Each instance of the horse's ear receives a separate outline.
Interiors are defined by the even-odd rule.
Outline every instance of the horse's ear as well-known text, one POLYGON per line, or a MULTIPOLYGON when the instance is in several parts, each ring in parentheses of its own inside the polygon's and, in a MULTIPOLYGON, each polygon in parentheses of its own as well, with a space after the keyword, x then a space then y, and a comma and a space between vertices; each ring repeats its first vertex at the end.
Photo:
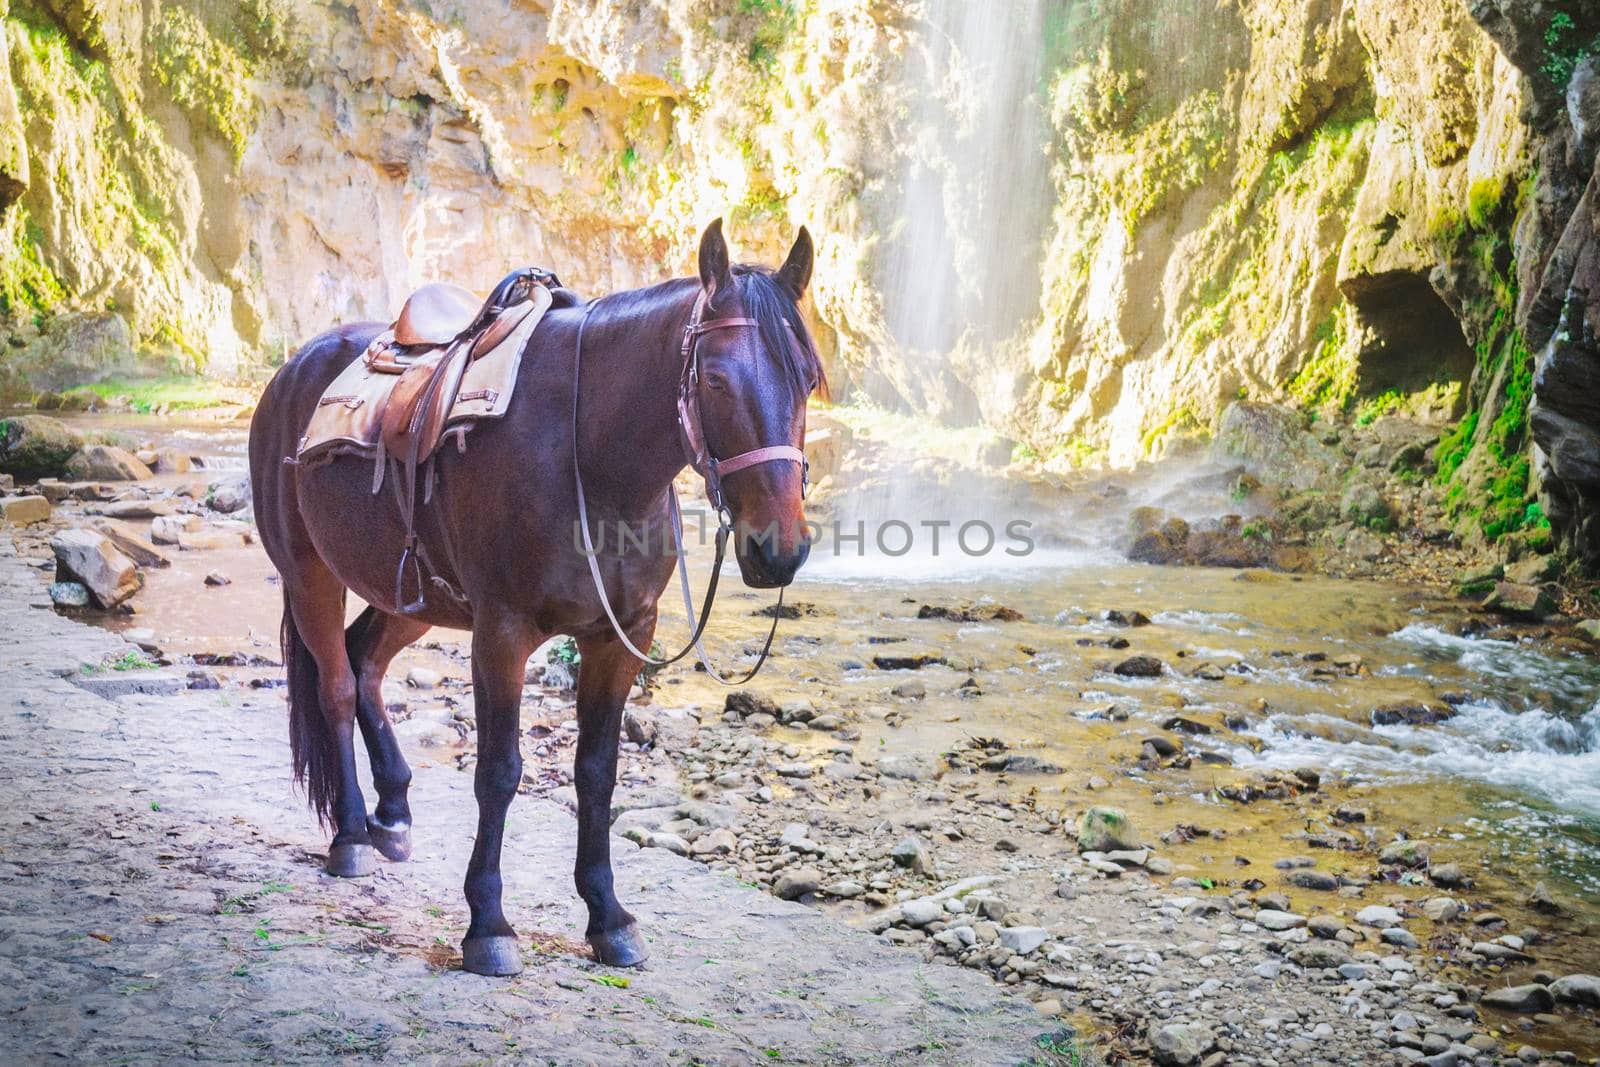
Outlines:
POLYGON ((777 278, 796 301, 800 300, 808 286, 812 275, 814 253, 812 240, 807 229, 802 226, 784 264, 777 273, 777 278))
POLYGON ((698 256, 698 268, 700 280, 709 300, 714 298, 718 292, 732 287, 732 281, 728 248, 722 233, 722 220, 720 216, 705 229, 700 242, 698 256))

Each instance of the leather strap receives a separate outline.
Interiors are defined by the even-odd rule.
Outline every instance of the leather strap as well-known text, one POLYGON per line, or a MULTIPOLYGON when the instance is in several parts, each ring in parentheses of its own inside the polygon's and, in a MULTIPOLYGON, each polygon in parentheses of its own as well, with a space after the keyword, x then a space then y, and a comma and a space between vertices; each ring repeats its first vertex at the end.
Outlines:
POLYGON ((435 398, 442 390, 451 396, 457 390, 468 359, 456 358, 458 349, 467 342, 458 338, 446 351, 418 401, 407 429, 407 453, 404 465, 404 481, 400 483, 405 540, 402 556, 397 567, 395 587, 396 610, 405 615, 415 614, 425 607, 426 593, 417 552, 418 539, 415 527, 417 487, 416 479, 420 456, 421 429, 428 416, 435 398), (413 602, 404 599, 404 589, 408 561, 414 574, 417 597, 413 602))
POLYGON ((715 461, 718 473, 722 477, 750 467, 769 462, 788 460, 806 466, 806 459, 802 450, 792 445, 774 445, 751 450, 727 460, 715 461))
MULTIPOLYGON (((719 524, 715 542, 715 558, 703 605, 689 642, 677 654, 665 659, 657 659, 636 647, 617 618, 607 593, 590 532, 579 450, 579 412, 582 342, 588 318, 601 301, 597 300, 586 306, 578 328, 575 349, 573 398, 573 458, 579 523, 587 562, 599 599, 612 628, 629 652, 650 666, 665 666, 677 661, 699 647, 700 639, 709 620, 725 556, 729 527, 719 524)), ((689 592, 686 558, 682 548, 681 516, 675 487, 669 487, 669 499, 679 576, 689 619, 695 619, 689 592)))
MULTIPOLYGON (((708 455, 698 421, 698 374, 688 372, 693 360, 695 338, 715 328, 758 325, 750 318, 699 321, 706 302, 704 291, 698 297, 681 346, 686 370, 680 377, 679 422, 686 435, 690 424, 685 422, 686 395, 681 382, 694 378, 693 428, 702 461, 717 480, 708 479, 708 489, 716 484, 714 500, 719 520, 715 541, 715 558, 698 619, 693 604, 683 546, 681 513, 675 486, 669 486, 669 504, 679 580, 687 618, 695 623, 689 642, 673 656, 660 660, 637 648, 618 621, 607 593, 590 533, 579 451, 579 408, 583 337, 589 316, 601 301, 597 300, 586 306, 576 334, 572 409, 573 459, 579 523, 588 567, 600 602, 614 632, 631 654, 648 665, 660 667, 676 662, 693 650, 711 678, 724 685, 738 685, 750 681, 764 666, 774 640, 785 592, 781 587, 769 630, 755 664, 739 678, 726 678, 712 666, 701 642, 715 599, 731 526, 721 500, 717 461, 708 455)), ((803 452, 793 446, 781 445, 752 450, 727 461, 736 471, 765 462, 797 458, 805 468, 803 452)), ((690 453, 690 463, 700 469, 695 453, 690 453)))
POLYGON ((707 333, 723 328, 759 328, 758 320, 746 317, 702 319, 709 301, 703 289, 696 300, 681 343, 682 367, 680 373, 678 408, 680 435, 689 464, 704 479, 709 499, 720 520, 727 512, 723 497, 722 480, 725 476, 763 463, 790 461, 800 464, 802 472, 802 495, 806 490, 809 480, 808 463, 801 448, 791 445, 774 445, 757 448, 724 460, 712 456, 704 434, 699 388, 698 339, 707 333))
MULTIPOLYGON (((535 268, 523 268, 507 276, 495 289, 473 322, 447 345, 412 414, 408 428, 402 480, 396 486, 405 534, 404 546, 396 571, 394 598, 397 612, 411 616, 425 608, 426 594, 418 535, 416 531, 417 479, 420 460, 421 431, 440 392, 455 398, 468 363, 499 344, 534 310, 530 297, 536 284, 549 290, 560 285, 554 274, 535 268), (408 601, 404 594, 409 569, 417 594, 415 600, 408 601), (459 350, 470 345, 464 354, 459 350)), ((430 456, 427 495, 431 496, 433 469, 430 456)), ((381 471, 374 478, 373 493, 381 489, 381 471)), ((379 465, 383 464, 384 442, 378 442, 379 465)))

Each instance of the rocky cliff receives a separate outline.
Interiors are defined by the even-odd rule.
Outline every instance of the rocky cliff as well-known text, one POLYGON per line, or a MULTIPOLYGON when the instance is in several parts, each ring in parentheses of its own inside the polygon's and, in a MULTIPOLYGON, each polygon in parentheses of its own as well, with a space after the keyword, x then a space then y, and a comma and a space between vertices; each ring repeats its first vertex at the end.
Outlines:
POLYGON ((878 398, 953 420, 980 418, 1022 442, 1046 464, 1139 461, 1208 435, 1233 399, 1269 400, 1358 421, 1397 411, 1450 429, 1435 452, 1443 488, 1464 532, 1491 540, 1553 522, 1574 547, 1593 557, 1599 477, 1595 355, 1595 64, 1600 17, 1584 0, 1246 0, 1177 5, 1151 0, 1055 0, 1009 6, 1005 20, 960 0, 349 0, 10 0, 0 0, 0 300, 12 390, 92 376, 141 354, 221 370, 275 357, 332 321, 391 315, 401 292, 427 278, 448 277, 482 289, 518 263, 547 263, 578 288, 599 292, 686 271, 697 227, 719 213, 748 257, 773 258, 802 221, 820 236, 814 313, 837 377, 878 398))

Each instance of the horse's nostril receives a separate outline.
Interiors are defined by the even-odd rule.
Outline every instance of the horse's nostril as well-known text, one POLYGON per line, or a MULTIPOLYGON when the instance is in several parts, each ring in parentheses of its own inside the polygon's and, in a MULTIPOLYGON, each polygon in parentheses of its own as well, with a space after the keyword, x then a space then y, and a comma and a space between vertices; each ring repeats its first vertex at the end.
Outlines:
POLYGON ((760 543, 756 545, 753 555, 763 576, 774 584, 785 585, 789 583, 809 555, 810 545, 802 541, 793 552, 785 552, 772 543, 760 543))

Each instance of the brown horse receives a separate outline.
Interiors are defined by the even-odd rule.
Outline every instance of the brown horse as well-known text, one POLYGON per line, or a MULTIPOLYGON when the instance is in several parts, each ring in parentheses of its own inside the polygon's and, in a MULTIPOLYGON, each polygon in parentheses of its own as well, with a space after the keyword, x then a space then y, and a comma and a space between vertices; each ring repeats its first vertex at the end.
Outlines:
MULTIPOLYGON (((471 429, 464 454, 442 448, 432 500, 418 517, 419 542, 430 588, 422 610, 407 616, 396 601, 394 573, 406 539, 399 506, 391 493, 373 496, 371 462, 352 456, 304 466, 290 462, 323 390, 383 328, 372 323, 338 327, 310 341, 277 373, 264 392, 250 430, 250 465, 259 535, 282 580, 285 607, 282 627, 295 771, 315 812, 334 832, 326 867, 335 876, 359 876, 375 870, 377 853, 397 862, 410 856, 409 771, 385 713, 380 684, 393 657, 435 625, 469 630, 478 748, 474 785, 480 820, 464 886, 472 917, 462 945, 466 969, 503 976, 521 971, 515 933, 502 911, 500 866, 504 816, 522 778, 519 714, 525 664, 534 649, 554 634, 575 637, 581 656, 574 778, 579 801, 576 888, 589 909, 587 936, 600 962, 623 966, 641 963, 647 955, 633 919, 614 896, 609 850, 609 817, 623 704, 642 664, 619 640, 574 537, 579 475, 592 525, 663 530, 670 518, 671 482, 687 463, 678 410, 682 382, 705 437, 701 457, 758 455, 719 485, 714 459, 707 480, 738 524, 734 548, 745 583, 765 589, 789 584, 808 552, 802 517, 803 464, 788 461, 803 442, 807 396, 824 385, 820 362, 797 305, 812 275, 812 245, 804 228, 779 271, 731 265, 719 220, 706 229, 699 246, 699 275, 548 312, 524 351, 513 400, 504 418, 471 429), (359 723, 379 800, 370 818, 357 780, 354 731, 359 723), (344 627, 347 590, 369 605, 352 625, 344 627)), ((660 596, 676 564, 672 552, 617 552, 614 538, 599 549, 599 571, 620 628, 636 648, 650 648, 660 596)))

